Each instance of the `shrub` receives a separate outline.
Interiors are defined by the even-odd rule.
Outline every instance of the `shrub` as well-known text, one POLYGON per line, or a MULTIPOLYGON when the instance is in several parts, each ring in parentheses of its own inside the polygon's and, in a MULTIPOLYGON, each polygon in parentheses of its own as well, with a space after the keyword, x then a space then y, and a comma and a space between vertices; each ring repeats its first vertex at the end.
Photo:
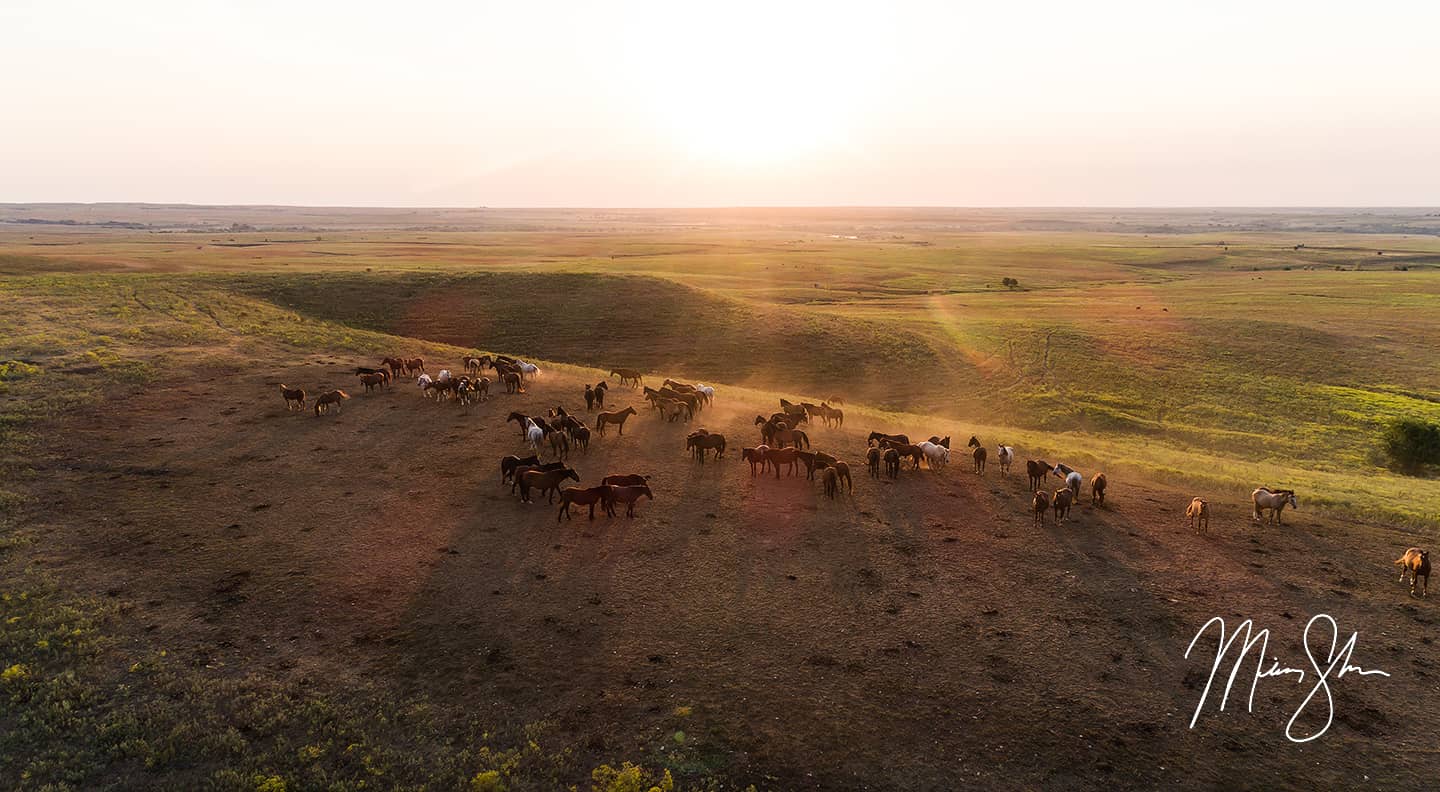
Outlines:
POLYGON ((471 788, 473 792, 506 792, 507 788, 502 779, 500 772, 495 770, 478 772, 471 780, 471 788))
POLYGON ((1440 465, 1440 426, 1415 419, 1402 419, 1391 424, 1386 430, 1382 439, 1384 450, 1396 467, 1406 472, 1415 473, 1430 465, 1440 465))

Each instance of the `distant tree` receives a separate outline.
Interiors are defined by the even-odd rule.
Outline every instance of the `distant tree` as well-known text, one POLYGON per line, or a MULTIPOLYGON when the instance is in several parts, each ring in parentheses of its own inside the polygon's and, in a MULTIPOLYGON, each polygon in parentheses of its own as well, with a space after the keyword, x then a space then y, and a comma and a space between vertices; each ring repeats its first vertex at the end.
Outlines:
POLYGON ((1386 429, 1382 439, 1383 448, 1393 464, 1399 469, 1408 473, 1419 473, 1427 466, 1440 464, 1440 426, 1415 419, 1401 419, 1394 422, 1386 429))

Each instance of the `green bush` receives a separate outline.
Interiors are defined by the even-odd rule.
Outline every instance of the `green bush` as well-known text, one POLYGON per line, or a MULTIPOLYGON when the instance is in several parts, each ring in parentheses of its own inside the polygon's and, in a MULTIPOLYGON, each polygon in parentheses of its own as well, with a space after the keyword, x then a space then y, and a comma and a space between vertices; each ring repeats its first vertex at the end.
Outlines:
POLYGON ((1440 465, 1440 426, 1415 419, 1402 419, 1391 424, 1384 433, 1383 444, 1385 451, 1394 465, 1403 471, 1416 473, 1431 465, 1440 465))

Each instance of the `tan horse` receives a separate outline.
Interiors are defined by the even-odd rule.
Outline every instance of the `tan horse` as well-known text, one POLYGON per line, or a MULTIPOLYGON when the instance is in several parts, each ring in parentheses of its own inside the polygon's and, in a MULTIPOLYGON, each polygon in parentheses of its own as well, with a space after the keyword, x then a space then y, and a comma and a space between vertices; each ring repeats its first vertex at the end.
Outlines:
POLYGON ((327 412, 332 404, 335 406, 337 414, 339 414, 341 402, 350 398, 344 391, 338 389, 326 393, 320 396, 315 400, 314 411, 317 416, 327 412))
POLYGON ((605 436, 608 425, 613 424, 619 426, 619 434, 623 437, 623 427, 628 418, 636 414, 634 407, 627 407, 621 411, 602 412, 597 415, 595 427, 599 436, 605 436))
POLYGON ((1198 497, 1194 497, 1186 510, 1186 515, 1190 520, 1190 527, 1194 530, 1197 526, 1197 520, 1201 532, 1208 533, 1209 521, 1209 513, 1208 502, 1202 498, 1198 497))
POLYGON ((304 410, 306 401, 306 392, 302 389, 290 389, 285 383, 279 386, 286 404, 287 412, 293 410, 304 410))
POLYGON ((1394 564, 1401 567, 1400 582, 1404 583, 1408 572, 1410 580, 1410 592, 1413 596, 1416 592, 1416 583, 1418 578, 1423 577, 1424 581, 1421 596, 1428 596, 1428 580, 1430 573, 1430 563, 1428 559, 1428 551, 1417 547, 1410 547, 1401 558, 1396 560, 1394 564))
POLYGON ((1281 520, 1281 513, 1287 505, 1294 509, 1298 509, 1298 504, 1293 490, 1285 490, 1281 489, 1273 490, 1267 487, 1260 487, 1252 492, 1253 516, 1254 521, 1260 521, 1264 514, 1267 525, 1272 522, 1277 525, 1284 524, 1281 520))

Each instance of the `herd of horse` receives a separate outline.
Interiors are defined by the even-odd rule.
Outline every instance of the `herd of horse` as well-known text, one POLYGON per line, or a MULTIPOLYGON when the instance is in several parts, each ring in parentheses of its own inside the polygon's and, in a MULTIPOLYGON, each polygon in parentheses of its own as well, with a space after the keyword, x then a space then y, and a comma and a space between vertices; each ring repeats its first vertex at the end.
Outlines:
MULTIPOLYGON (((564 486, 567 481, 581 482, 579 474, 567 463, 571 452, 588 453, 592 436, 604 437, 612 426, 622 436, 628 420, 639 413, 634 406, 605 410, 609 381, 584 385, 585 411, 596 413, 593 426, 557 405, 541 416, 512 411, 505 422, 515 422, 530 453, 525 457, 510 455, 501 460, 501 480, 527 504, 540 494, 552 505, 559 498, 557 521, 570 518, 571 507, 588 507, 591 520, 598 506, 607 516, 616 517, 616 506, 626 506, 626 517, 634 517, 636 503, 643 498, 655 499, 647 476, 636 474, 609 475, 594 487, 564 486)), ((824 495, 832 499, 855 489, 848 462, 813 447, 805 426, 843 427, 844 414, 834 397, 818 404, 779 399, 780 411, 753 418, 761 443, 741 449, 740 459, 750 465, 751 476, 797 476, 802 466, 809 481, 820 479, 824 495)), ((492 368, 508 394, 524 394, 526 380, 539 374, 538 366, 503 354, 465 357, 462 377, 442 369, 432 379, 422 358, 385 357, 378 368, 358 367, 353 372, 367 392, 389 388, 397 377, 412 377, 425 397, 468 405, 489 399, 491 380, 483 372, 492 368)), ((904 467, 941 473, 951 462, 951 437, 932 436, 914 444, 908 435, 871 431, 863 453, 871 479, 897 479, 904 467)), ((1031 458, 1025 462, 1034 524, 1041 527, 1052 512, 1056 525, 1063 525, 1080 500, 1086 477, 1067 464, 1031 458), (1044 486, 1052 475, 1064 482, 1053 491, 1044 486)), ((610 372, 622 385, 637 389, 663 423, 690 422, 715 402, 715 388, 666 378, 658 389, 645 385, 642 371, 617 367, 610 372)), ((1254 521, 1283 526, 1282 511, 1299 508, 1295 491, 1261 486, 1250 493, 1254 521)), ((1428 594, 1429 550, 1410 548, 1396 561, 1402 582, 1409 580, 1411 593, 1428 594)), ((722 459, 729 445, 725 435, 698 428, 685 435, 685 449, 698 463, 722 459)), ((1206 498, 1194 497, 1184 510, 1193 531, 1209 533, 1210 507, 1206 498)), ((352 398, 342 389, 322 392, 312 403, 316 415, 339 411, 342 402, 352 398)), ((966 445, 975 475, 986 476, 990 453, 974 435, 966 445)), ((1090 506, 1105 507, 1108 479, 1102 471, 1089 478, 1090 506)), ((1016 455, 1015 448, 1002 443, 995 446, 995 459, 1001 476, 1009 476, 1016 455)), ((307 392, 281 384, 286 410, 306 410, 307 392)))

